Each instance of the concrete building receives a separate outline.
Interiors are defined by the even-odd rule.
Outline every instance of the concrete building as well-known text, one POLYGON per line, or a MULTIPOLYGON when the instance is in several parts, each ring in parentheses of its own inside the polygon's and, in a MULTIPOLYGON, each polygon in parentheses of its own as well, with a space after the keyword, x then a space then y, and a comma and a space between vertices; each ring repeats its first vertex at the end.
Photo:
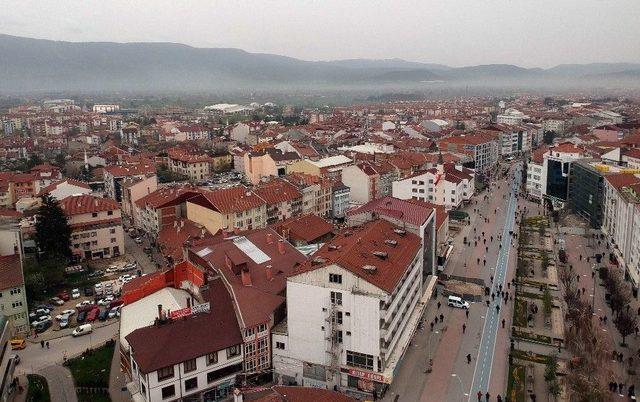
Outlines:
POLYGON ((186 201, 201 192, 195 187, 188 185, 161 188, 141 198, 134 202, 134 211, 131 217, 133 220, 133 225, 148 235, 151 239, 155 239, 160 231, 164 228, 172 225, 176 219, 187 217, 186 206, 186 201))
POLYGON ((172 149, 168 151, 168 167, 171 172, 181 174, 189 178, 190 181, 195 182, 202 182, 208 179, 211 175, 211 159, 208 155, 204 154, 197 155, 180 149, 172 149))
MULTIPOLYGON (((24 335, 29 334, 29 317, 21 254, 22 249, 17 251, 19 252, 5 255, 0 255, 0 314, 6 318, 11 326, 9 330, 12 336, 17 334, 24 335)), ((1 236, 9 235, 4 231, 0 231, 1 236)))
POLYGON ((104 187, 106 196, 118 202, 122 201, 122 183, 126 178, 137 179, 135 178, 141 179, 150 174, 155 174, 156 170, 155 166, 143 164, 123 166, 119 165, 108 166, 104 168, 104 187))
POLYGON ((140 199, 156 191, 158 187, 157 178, 156 174, 149 174, 142 177, 136 177, 126 178, 122 183, 122 212, 131 219, 135 211, 135 203, 140 199))
POLYGON ((393 380, 394 373, 408 347, 411 336, 420 316, 419 302, 422 295, 422 251, 419 237, 395 226, 384 220, 377 220, 355 228, 346 229, 324 246, 287 278, 287 321, 275 327, 272 334, 273 359, 276 381, 293 382, 307 386, 330 389, 336 387, 344 392, 370 398, 374 391, 379 395, 393 380))
POLYGON ((278 178, 274 178, 271 180, 261 184, 254 189, 256 195, 265 201, 267 214, 267 224, 271 224, 280 221, 293 217, 302 215, 303 195, 293 184, 278 178))
POLYGON ((281 177, 286 175, 289 166, 300 159, 297 153, 293 152, 284 152, 278 149, 272 148, 268 148, 263 150, 255 152, 246 152, 244 155, 244 172, 246 176, 252 184, 258 184, 263 178, 274 177, 281 177))
POLYGON ((384 197, 392 194, 392 187, 393 183, 398 177, 398 172, 391 164, 384 162, 377 163, 368 161, 365 161, 343 168, 342 173, 342 182, 350 188, 350 197, 352 202, 358 204, 364 204, 375 199, 384 197))
POLYGON ((58 203, 66 215, 72 230, 71 242, 73 255, 79 260, 87 260, 116 257, 124 253, 124 236, 121 215, 121 210, 118 204, 112 200, 88 195, 79 195, 65 198, 58 203))
POLYGON ((497 123, 501 124, 514 125, 518 125, 522 124, 524 119, 529 117, 523 113, 513 108, 509 108, 502 113, 497 115, 496 119, 497 123))
POLYGON ((556 207, 564 204, 569 197, 569 176, 571 171, 572 163, 585 157, 585 153, 582 149, 575 147, 572 143, 566 142, 551 147, 538 150, 534 153, 532 159, 527 166, 527 182, 526 186, 528 194, 531 198, 538 200, 546 200, 552 203, 556 207))
POLYGON ((92 191, 88 184, 74 179, 69 178, 53 183, 41 189, 39 195, 41 196, 47 194, 57 200, 61 200, 72 195, 85 194, 90 194, 92 191))
POLYGON ((332 203, 332 187, 333 183, 328 179, 323 177, 299 173, 293 173, 282 178, 297 188, 302 194, 302 214, 313 214, 324 217, 328 217, 331 213, 332 203))
POLYGON ((577 160, 573 163, 569 178, 569 197, 567 205, 572 212, 582 217, 588 221, 592 228, 597 229, 601 227, 603 222, 604 202, 604 178, 606 173, 600 168, 597 160, 591 159, 577 160))
POLYGON ((333 183, 332 188, 332 195, 331 214, 334 219, 341 219, 345 217, 345 212, 348 210, 350 202, 350 188, 339 181, 333 183))
POLYGON ((473 161, 473 167, 476 172, 486 172, 491 170, 496 166, 499 155, 499 146, 498 141, 495 135, 491 135, 487 133, 477 133, 469 135, 464 135, 446 138, 439 141, 438 146, 442 153, 446 151, 451 152, 465 154, 469 155, 473 161))

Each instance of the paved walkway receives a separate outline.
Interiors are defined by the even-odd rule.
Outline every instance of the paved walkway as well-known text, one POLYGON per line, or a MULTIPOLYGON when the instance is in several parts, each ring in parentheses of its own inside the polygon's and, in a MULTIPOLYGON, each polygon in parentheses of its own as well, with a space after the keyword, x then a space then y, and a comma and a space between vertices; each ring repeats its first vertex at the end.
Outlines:
POLYGON ((116 338, 116 342, 110 370, 109 391, 112 402, 126 402, 131 400, 129 393, 126 389, 126 384, 124 372, 121 372, 120 365, 120 353, 119 338, 116 338))
POLYGON ((43 375, 47 380, 51 397, 51 401, 56 401, 77 402, 73 380, 71 373, 67 368, 59 365, 54 365, 43 368, 37 373, 43 375))

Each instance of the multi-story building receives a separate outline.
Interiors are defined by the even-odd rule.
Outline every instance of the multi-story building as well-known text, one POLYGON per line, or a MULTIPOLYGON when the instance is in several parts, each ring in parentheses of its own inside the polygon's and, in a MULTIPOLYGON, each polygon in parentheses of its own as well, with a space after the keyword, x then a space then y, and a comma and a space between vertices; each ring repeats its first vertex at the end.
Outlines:
POLYGON ((121 184, 122 194, 122 212, 131 219, 134 213, 134 204, 140 199, 156 191, 158 187, 157 178, 156 174, 148 174, 142 177, 129 177, 124 179, 121 184))
POLYGON ((499 155, 499 145, 496 136, 486 133, 478 133, 467 135, 454 136, 443 139, 439 141, 438 146, 441 151, 445 151, 470 155, 473 161, 475 172, 486 172, 494 168, 497 163, 499 155))
POLYGON ((208 179, 211 174, 210 166, 211 164, 211 159, 207 154, 195 155, 179 149, 171 149, 168 153, 168 166, 170 171, 184 175, 188 177, 191 182, 201 182, 208 179))
POLYGON ((366 161, 348 166, 342 169, 342 182, 350 188, 350 197, 352 202, 359 204, 364 204, 375 199, 384 197, 392 194, 392 182, 399 178, 398 171, 391 164, 384 162, 377 163, 366 161))
POLYGON ((254 192, 243 186, 238 186, 230 188, 211 191, 204 191, 186 201, 187 218, 202 225, 212 233, 217 233, 221 229, 232 231, 237 230, 241 231, 265 227, 267 223, 267 203, 254 192))
POLYGON ((529 131, 526 128, 514 125, 506 124, 494 124, 483 129, 490 132, 497 137, 499 146, 498 149, 501 156, 505 158, 512 157, 531 150, 531 139, 529 131))
POLYGON ((549 200, 552 204, 565 203, 569 195, 569 177, 571 170, 572 163, 580 159, 584 159, 584 151, 570 143, 563 143, 556 146, 536 152, 534 152, 533 159, 527 164, 527 182, 530 174, 532 182, 526 186, 529 196, 535 199, 544 199, 549 200), (537 178, 539 172, 539 181, 537 178))
POLYGON ((122 183, 126 177, 133 179, 137 178, 141 179, 150 174, 156 174, 156 166, 145 164, 123 166, 119 165, 108 166, 104 168, 104 187, 106 196, 118 202, 122 202, 122 183))
POLYGON ((419 237, 384 220, 376 220, 360 226, 346 229, 325 245, 287 277, 287 322, 275 327, 272 334, 274 371, 277 380, 328 389, 335 388, 369 398, 375 392, 378 396, 393 379, 394 373, 407 349, 414 329, 418 324, 421 313, 418 304, 422 295, 422 251, 419 237))
POLYGON ((53 183, 41 189, 39 195, 47 194, 56 199, 57 201, 73 195, 82 194, 90 194, 92 191, 88 184, 74 179, 67 178, 53 183))
POLYGON ((0 400, 5 401, 11 401, 16 399, 15 397, 18 391, 17 388, 18 384, 14 381, 15 377, 14 373, 16 368, 20 361, 19 355, 12 353, 5 353, 10 350, 11 350, 10 340, 15 336, 14 329, 6 316, 0 315, 0 348, 5 352, 0 355, 0 373, 2 373, 0 380, 0 400))
POLYGON ((509 108, 502 113, 497 115, 496 119, 497 123, 501 124, 514 125, 518 125, 522 124, 524 119, 529 117, 521 112, 513 108, 509 108))
POLYGON ((176 219, 187 217, 186 206, 186 201, 201 192, 195 187, 188 185, 174 186, 161 188, 135 201, 132 216, 134 226, 148 235, 151 239, 155 239, 163 228, 171 226, 176 219))
POLYGON ((592 228, 599 229, 602 225, 603 221, 604 189, 604 179, 606 172, 595 159, 586 159, 575 161, 572 165, 569 180, 569 197, 567 205, 572 212, 582 217, 588 221, 592 228))
POLYGON ((297 153, 293 152, 284 152, 278 149, 272 148, 268 148, 263 150, 255 152, 246 152, 244 155, 244 173, 252 184, 258 184, 263 178, 267 178, 271 176, 280 177, 284 176, 287 172, 289 165, 300 159, 297 153))
POLYGON ((248 375, 268 372, 272 366, 272 346, 270 334, 273 327, 282 321, 285 315, 285 294, 287 278, 295 269, 306 261, 305 257, 290 244, 282 239, 274 230, 269 228, 247 232, 239 235, 200 241, 197 245, 190 248, 188 254, 189 261, 198 265, 210 275, 220 277, 231 295, 243 340, 244 360, 244 373, 248 375))
POLYGON ((332 189, 332 199, 331 214, 333 219, 341 219, 345 217, 345 212, 348 210, 350 202, 350 188, 342 183, 341 181, 333 182, 332 189))
POLYGON ((331 212, 332 200, 332 182, 328 179, 323 177, 300 173, 292 173, 282 178, 296 187, 302 194, 302 214, 313 214, 328 218, 331 212))
POLYGON ((80 260, 86 260, 115 257, 124 253, 124 236, 121 215, 121 210, 118 204, 112 200, 88 195, 69 196, 58 202, 67 217, 68 222, 72 230, 71 241, 73 255, 80 260))
POLYGON ((267 182, 262 183, 254 189, 255 194, 261 198, 266 202, 267 224, 270 224, 296 216, 300 216, 302 212, 303 195, 294 185, 284 180, 277 178, 273 178, 267 182))
POLYGON ((608 174, 604 180, 604 216, 602 230, 608 237, 608 241, 612 244, 612 248, 615 261, 625 273, 627 278, 630 279, 636 292, 640 285, 640 175, 628 173, 608 174))
MULTIPOLYGON (((29 322, 28 309, 21 255, 21 249, 16 253, 0 256, 0 272, 3 272, 0 276, 0 314, 7 318, 16 334, 25 334, 29 333, 29 322)), ((6 232, 0 232, 4 236, 6 232)))

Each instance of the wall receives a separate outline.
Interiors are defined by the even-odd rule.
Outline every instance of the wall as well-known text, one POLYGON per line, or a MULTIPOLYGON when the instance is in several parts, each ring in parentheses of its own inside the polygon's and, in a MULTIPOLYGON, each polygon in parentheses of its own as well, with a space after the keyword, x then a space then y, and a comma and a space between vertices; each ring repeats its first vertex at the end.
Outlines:
POLYGON ((211 233, 216 233, 220 229, 227 227, 228 223, 220 213, 194 203, 187 201, 187 218, 192 221, 200 224, 206 228, 211 233))

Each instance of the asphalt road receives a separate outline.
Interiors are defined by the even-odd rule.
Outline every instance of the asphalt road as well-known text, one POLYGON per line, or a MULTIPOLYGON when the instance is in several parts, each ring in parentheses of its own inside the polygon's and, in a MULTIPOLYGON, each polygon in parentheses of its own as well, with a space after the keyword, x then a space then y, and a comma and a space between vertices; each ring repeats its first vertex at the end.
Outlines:
MULTIPOLYGON (((475 400, 478 391, 482 391, 483 394, 488 390, 491 376, 491 369, 493 365, 493 359, 498 331, 500 327, 500 316, 496 310, 496 306, 502 306, 503 300, 497 296, 491 303, 487 311, 479 349, 473 376, 472 384, 469 393, 469 401, 475 400)), ((519 170, 521 166, 520 163, 515 170, 516 179, 512 183, 512 191, 510 194, 506 211, 506 220, 502 236, 501 244, 494 274, 494 280, 491 288, 491 292, 497 292, 500 284, 506 290, 506 280, 509 263, 509 254, 511 250, 511 237, 508 233, 514 229, 515 217, 515 213, 517 205, 515 194, 519 187, 520 177, 519 170)))

